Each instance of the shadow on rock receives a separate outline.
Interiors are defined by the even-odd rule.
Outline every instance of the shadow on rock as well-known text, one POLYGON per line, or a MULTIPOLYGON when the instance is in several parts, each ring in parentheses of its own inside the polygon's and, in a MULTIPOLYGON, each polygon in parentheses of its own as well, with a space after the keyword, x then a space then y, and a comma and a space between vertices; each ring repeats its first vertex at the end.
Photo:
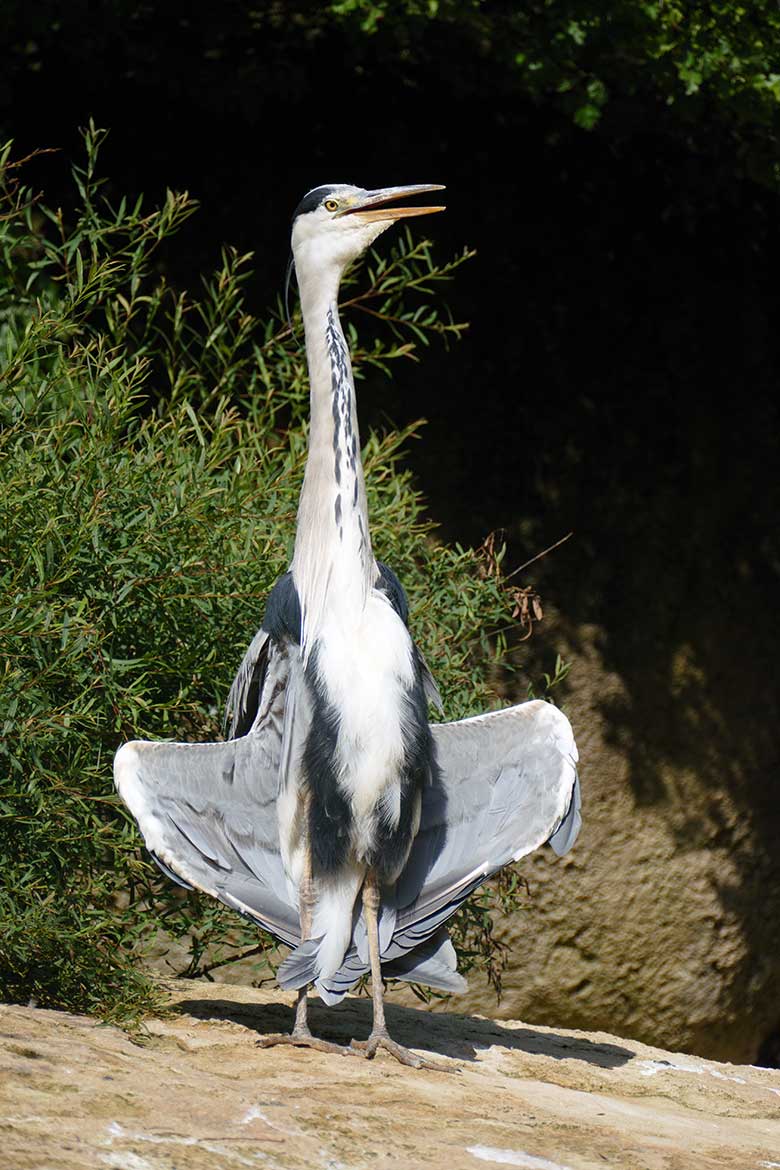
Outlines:
MULTIPOLYGON (((392 1036, 402 1044, 461 1060, 475 1061, 478 1051, 495 1045, 509 1049, 560 1060, 580 1060, 604 1068, 620 1067, 635 1057, 635 1053, 627 1048, 608 1043, 597 1043, 579 1036, 537 1031, 527 1027, 509 1028, 493 1020, 467 1015, 433 1013, 402 1006, 386 1004, 387 1023, 392 1036)), ((175 1007, 179 1012, 202 1020, 213 1019, 233 1022, 262 1034, 292 1030, 294 1010, 285 1003, 255 1004, 225 1000, 181 1000, 175 1007)), ((370 1034, 372 1011, 369 999, 347 999, 335 1007, 326 1008, 314 999, 309 1003, 309 1020, 313 1033, 325 1039, 345 1045, 352 1039, 364 1039, 370 1034)))

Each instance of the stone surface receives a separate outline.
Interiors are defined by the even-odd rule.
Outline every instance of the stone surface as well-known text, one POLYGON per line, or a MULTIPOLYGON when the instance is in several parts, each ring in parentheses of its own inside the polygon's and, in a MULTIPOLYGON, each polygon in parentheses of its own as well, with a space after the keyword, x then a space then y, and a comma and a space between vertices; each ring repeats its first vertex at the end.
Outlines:
MULTIPOLYGON (((780 804, 777 799, 776 724, 771 695, 764 695, 761 670, 735 687, 729 676, 731 644, 698 627, 704 619, 686 608, 686 640, 672 648, 661 636, 655 649, 620 654, 617 635, 595 625, 568 625, 550 609, 548 627, 523 650, 525 675, 537 678, 555 647, 575 666, 560 697, 575 730, 581 758, 584 827, 574 850, 560 862, 545 848, 520 863, 531 892, 522 911, 499 925, 499 936, 510 947, 510 960, 501 1004, 480 977, 470 976, 470 992, 451 1007, 546 1023, 564 1019, 581 1028, 606 1028, 644 1041, 724 1060, 755 1061, 761 1049, 772 1059, 767 1039, 780 1030, 780 804)), ((743 631, 742 655, 755 634, 743 631)))
MULTIPOLYGON (((181 982, 173 985, 174 1012, 169 1018, 148 1021, 140 1045, 118 1030, 82 1017, 22 1007, 0 1007, 0 1170, 218 1170, 258 1166, 281 1170, 415 1169, 472 1170, 501 1164, 546 1170, 763 1170, 780 1165, 780 1071, 723 1065, 647 1047, 616 1037, 396 1006, 388 1009, 389 1025, 399 1040, 445 1059, 453 1073, 417 1072, 380 1055, 373 1062, 289 1048, 258 1049, 257 1035, 290 1026, 292 997, 245 987, 181 982)), ((370 1003, 354 997, 330 1012, 313 1000, 312 1023, 320 1033, 343 1042, 369 1033, 370 1003)))

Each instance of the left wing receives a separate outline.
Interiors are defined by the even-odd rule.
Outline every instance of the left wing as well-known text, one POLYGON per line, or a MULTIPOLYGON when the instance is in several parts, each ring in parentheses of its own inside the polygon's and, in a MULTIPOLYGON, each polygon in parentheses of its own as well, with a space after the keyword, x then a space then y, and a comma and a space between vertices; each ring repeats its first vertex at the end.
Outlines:
POLYGON ((289 892, 280 854, 276 803, 286 755, 284 710, 288 697, 289 667, 285 649, 267 641, 262 644, 262 685, 251 730, 245 736, 222 743, 192 744, 135 741, 124 745, 116 754, 114 765, 115 783, 120 796, 136 818, 149 851, 169 876, 216 898, 250 918, 291 947, 300 943, 299 913, 289 892))

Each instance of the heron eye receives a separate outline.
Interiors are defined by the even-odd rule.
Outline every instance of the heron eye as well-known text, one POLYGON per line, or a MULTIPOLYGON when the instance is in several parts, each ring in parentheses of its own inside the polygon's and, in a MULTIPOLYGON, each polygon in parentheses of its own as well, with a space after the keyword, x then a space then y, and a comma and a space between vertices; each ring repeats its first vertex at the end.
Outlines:
POLYGON ((334 199, 327 199, 324 203, 324 208, 330 212, 334 212, 338 209, 339 205, 338 201, 334 199))

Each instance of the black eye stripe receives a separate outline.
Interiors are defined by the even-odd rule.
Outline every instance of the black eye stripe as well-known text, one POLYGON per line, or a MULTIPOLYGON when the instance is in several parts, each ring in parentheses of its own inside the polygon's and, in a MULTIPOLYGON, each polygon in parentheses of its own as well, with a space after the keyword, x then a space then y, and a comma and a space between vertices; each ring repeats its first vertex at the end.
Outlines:
POLYGON ((323 204, 323 203, 336 188, 329 186, 322 186, 312 190, 306 194, 297 207, 293 215, 293 221, 299 215, 308 213, 314 211, 323 204))

